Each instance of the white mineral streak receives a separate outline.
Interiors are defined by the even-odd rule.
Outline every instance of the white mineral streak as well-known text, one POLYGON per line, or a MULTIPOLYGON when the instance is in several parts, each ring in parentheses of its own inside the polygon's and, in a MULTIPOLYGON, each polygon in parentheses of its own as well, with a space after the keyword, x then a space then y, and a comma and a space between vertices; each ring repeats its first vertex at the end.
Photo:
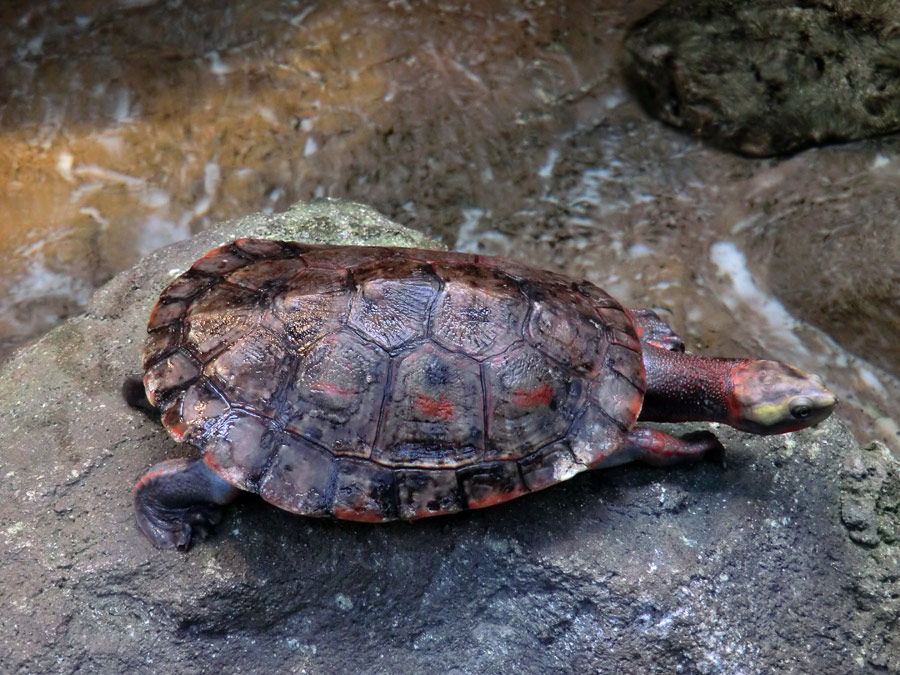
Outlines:
POLYGON ((214 162, 208 162, 204 168, 204 187, 207 194, 211 197, 215 197, 221 182, 221 171, 219 165, 214 162))
POLYGON ((547 154, 547 158, 543 166, 538 171, 539 176, 546 179, 552 177, 553 169, 559 157, 559 151, 552 147, 547 154))
POLYGON ((602 99, 604 105, 607 110, 611 110, 616 108, 624 102, 630 100, 630 96, 626 93, 624 89, 617 88, 612 91, 602 99))
POLYGON ((577 210, 591 209, 591 214, 594 219, 600 219, 614 213, 628 212, 636 202, 643 201, 636 196, 620 190, 611 190, 610 186, 625 186, 629 182, 618 172, 614 162, 610 162, 611 168, 604 167, 585 170, 581 175, 578 185, 568 194, 568 201, 573 208, 577 210), (611 193, 618 193, 620 197, 611 199, 611 193))
POLYGON ((177 222, 152 213, 145 218, 144 225, 139 228, 138 250, 141 255, 146 255, 168 244, 188 238, 191 234, 187 218, 177 222))
POLYGON ((642 242, 639 242, 629 247, 627 252, 630 257, 637 258, 652 255, 653 253, 652 249, 642 242))
POLYGON ((887 396, 888 392, 876 374, 870 369, 862 365, 857 365, 857 372, 864 385, 870 389, 882 395, 887 396))
POLYGON ((83 164, 73 168, 73 173, 80 178, 87 178, 97 180, 108 183, 119 184, 129 187, 142 187, 145 183, 144 178, 137 177, 92 164, 83 164))
POLYGON ((787 311, 781 303, 758 287, 747 267, 745 256, 733 242, 723 241, 713 245, 710 250, 710 256, 720 275, 730 279, 730 292, 723 293, 721 300, 736 314, 745 317, 747 312, 753 312, 767 328, 763 330, 757 329, 754 337, 764 346, 780 353, 788 353, 793 357, 805 357, 810 353, 795 333, 798 323, 787 311))
POLYGON ((31 255, 25 275, 9 289, 4 301, 13 303, 26 301, 35 296, 44 296, 53 297, 58 296, 73 297, 78 303, 86 303, 92 292, 89 284, 70 275, 53 271, 48 266, 42 251, 31 255))
POLYGON ((112 101, 114 107, 111 114, 112 119, 116 122, 122 124, 134 121, 137 111, 132 109, 131 100, 131 91, 123 86, 116 94, 112 101))
POLYGON ((74 162, 74 158, 72 154, 67 151, 62 151, 59 155, 56 167, 61 176, 68 182, 74 182, 74 178, 72 174, 72 169, 74 162))
POLYGON ((494 229, 480 230, 479 225, 484 218, 489 223, 491 219, 491 213, 477 208, 462 208, 461 212, 462 218, 454 248, 458 251, 472 253, 485 252, 480 244, 488 243, 486 248, 493 254, 511 255, 515 257, 515 253, 510 251, 510 241, 508 236, 494 229))
POLYGON ((479 234, 477 231, 478 226, 484 214, 483 210, 476 208, 462 208, 462 215, 463 220, 459 227, 457 239, 454 247, 456 251, 467 252, 478 252, 478 247, 479 234))
POLYGON ((218 52, 216 51, 211 51, 204 55, 209 62, 210 66, 210 72, 215 75, 225 75, 232 72, 232 68, 227 65, 222 61, 218 52))

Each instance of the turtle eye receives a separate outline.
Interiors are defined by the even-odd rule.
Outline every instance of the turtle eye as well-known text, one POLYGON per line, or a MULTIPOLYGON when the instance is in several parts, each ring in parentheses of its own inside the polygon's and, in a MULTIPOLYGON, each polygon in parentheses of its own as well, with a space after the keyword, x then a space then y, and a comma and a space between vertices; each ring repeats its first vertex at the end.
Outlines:
POLYGON ((812 413, 812 407, 810 401, 805 398, 798 398, 791 402, 790 407, 790 412, 793 417, 797 419, 805 419, 812 413))

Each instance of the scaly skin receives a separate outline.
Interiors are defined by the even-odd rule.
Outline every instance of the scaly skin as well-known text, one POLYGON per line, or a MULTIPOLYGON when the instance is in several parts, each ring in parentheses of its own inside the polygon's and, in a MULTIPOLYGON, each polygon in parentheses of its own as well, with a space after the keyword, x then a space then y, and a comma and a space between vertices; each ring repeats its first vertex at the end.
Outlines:
MULTIPOLYGON (((641 339, 647 386, 639 421, 664 422, 705 421, 724 423, 743 431, 763 435, 785 433, 814 425, 828 417, 838 400, 825 386, 817 375, 809 375, 778 361, 714 358, 684 353, 684 343, 652 310, 630 310, 641 339)), ((610 466, 636 460, 658 466, 696 460, 722 451, 722 446, 711 432, 694 432, 679 439, 656 430, 635 429, 627 434, 627 445, 624 451, 613 455, 599 466, 610 466)))
POLYGON ((778 361, 711 358, 662 349, 644 344, 643 353, 648 388, 639 420, 661 422, 706 421, 725 423, 743 431, 763 435, 785 433, 814 425, 829 416, 837 401, 836 397, 822 385, 821 380, 778 361))

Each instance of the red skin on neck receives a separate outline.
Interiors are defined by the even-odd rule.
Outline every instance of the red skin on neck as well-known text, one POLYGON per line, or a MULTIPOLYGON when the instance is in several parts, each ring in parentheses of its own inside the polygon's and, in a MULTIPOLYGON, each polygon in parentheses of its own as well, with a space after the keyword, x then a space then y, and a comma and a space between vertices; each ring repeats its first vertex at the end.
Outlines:
POLYGON ((730 424, 739 418, 740 411, 733 394, 736 371, 749 361, 742 359, 728 359, 699 356, 660 348, 642 344, 647 388, 639 420, 658 422, 710 421, 730 424))

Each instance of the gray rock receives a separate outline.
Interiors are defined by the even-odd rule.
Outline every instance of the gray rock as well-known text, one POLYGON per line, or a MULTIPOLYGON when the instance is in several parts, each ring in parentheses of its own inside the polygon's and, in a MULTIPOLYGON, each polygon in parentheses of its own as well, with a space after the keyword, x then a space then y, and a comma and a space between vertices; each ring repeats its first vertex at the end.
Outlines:
POLYGON ((898 131, 900 124, 900 11, 896 2, 859 0, 757 0, 753 2, 723 2, 719 0, 673 0, 631 29, 626 41, 628 66, 635 89, 648 111, 663 121, 741 153, 756 156, 784 153, 823 143, 856 139, 898 131))
POLYGON ((231 508, 215 536, 186 554, 156 551, 135 528, 131 506, 131 485, 155 461, 189 452, 119 399, 121 380, 136 370, 146 317, 160 288, 204 251, 239 234, 291 236, 311 241, 428 244, 421 236, 386 221, 360 205, 320 201, 281 215, 238 220, 154 254, 98 291, 84 316, 73 319, 18 355, 0 371, 0 477, 0 672, 45 673, 419 672, 640 673, 866 672, 876 668, 899 673, 900 647, 892 629, 900 616, 897 600, 900 467, 879 445, 861 450, 839 419, 793 435, 762 438, 718 428, 727 449, 727 467, 709 463, 667 470, 634 465, 580 476, 563 485, 490 509, 416 523, 375 526, 303 519, 246 496, 231 508))

